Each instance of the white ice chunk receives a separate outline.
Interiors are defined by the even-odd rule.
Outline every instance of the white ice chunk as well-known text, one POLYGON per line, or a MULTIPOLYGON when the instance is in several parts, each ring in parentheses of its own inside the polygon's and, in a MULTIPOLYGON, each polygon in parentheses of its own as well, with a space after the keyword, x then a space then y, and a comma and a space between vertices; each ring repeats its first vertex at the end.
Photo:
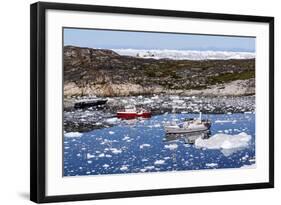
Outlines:
POLYGON ((244 165, 241 167, 239 168, 246 169, 252 169, 256 168, 256 164, 254 163, 255 164, 248 165, 244 165))
POLYGON ((127 135, 126 134, 122 140, 125 141, 130 139, 131 138, 127 135))
POLYGON ((206 166, 209 167, 215 167, 219 165, 216 163, 206 163, 206 166))
POLYGON ((104 168, 108 168, 110 166, 108 164, 104 164, 103 166, 104 168))
POLYGON ((105 155, 106 154, 102 153, 97 156, 101 157, 105 157, 105 155))
POLYGON ((115 132, 111 131, 107 132, 111 135, 115 134, 115 132))
POLYGON ((67 137, 71 138, 74 137, 80 137, 84 134, 77 132, 68 132, 70 133, 65 133, 64 136, 67 137))
POLYGON ((145 147, 150 147, 152 145, 148 144, 142 144, 141 146, 140 144, 140 149, 147 148, 145 147))
POLYGON ((87 159, 90 159, 95 157, 95 155, 91 155, 90 153, 87 153, 87 159))
POLYGON ((251 135, 245 134, 247 133, 245 133, 243 132, 237 135, 220 134, 222 133, 216 134, 208 139, 206 139, 198 138, 195 142, 195 146, 198 148, 217 149, 234 149, 247 147, 249 142, 251 139, 251 135))
POLYGON ((156 128, 161 127, 161 124, 153 124, 155 125, 150 125, 147 127, 152 128, 156 128))
POLYGON ((157 160, 153 163, 156 165, 161 165, 165 163, 165 161, 163 160, 157 160))
POLYGON ((119 169, 122 171, 124 171, 128 170, 128 166, 126 165, 121 165, 123 166, 119 169))
POLYGON ((110 148, 110 150, 111 150, 113 154, 118 154, 122 153, 122 150, 120 149, 114 148, 110 148))
POLYGON ((145 169, 150 170, 154 169, 156 167, 152 166, 146 166, 145 169))
POLYGON ((110 124, 114 124, 120 121, 120 119, 116 118, 108 118, 110 119, 106 119, 106 122, 110 124))
POLYGON ((235 123, 238 121, 234 120, 216 120, 215 123, 217 124, 218 123, 222 123, 220 124, 225 123, 235 123))
POLYGON ((178 148, 178 145, 176 144, 171 144, 163 146, 167 149, 174 150, 178 148))

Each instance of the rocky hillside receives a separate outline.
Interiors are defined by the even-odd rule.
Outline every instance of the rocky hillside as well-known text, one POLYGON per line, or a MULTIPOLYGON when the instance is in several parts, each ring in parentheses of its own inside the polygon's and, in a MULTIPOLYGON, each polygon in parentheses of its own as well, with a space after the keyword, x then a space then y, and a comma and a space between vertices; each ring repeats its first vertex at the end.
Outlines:
POLYGON ((72 96, 86 96, 90 95, 105 96, 117 96, 140 95, 165 93, 169 94, 190 95, 250 95, 255 93, 255 59, 237 60, 207 60, 201 61, 161 59, 149 59, 120 55, 111 50, 84 48, 69 46, 64 47, 64 93, 65 97, 72 96))

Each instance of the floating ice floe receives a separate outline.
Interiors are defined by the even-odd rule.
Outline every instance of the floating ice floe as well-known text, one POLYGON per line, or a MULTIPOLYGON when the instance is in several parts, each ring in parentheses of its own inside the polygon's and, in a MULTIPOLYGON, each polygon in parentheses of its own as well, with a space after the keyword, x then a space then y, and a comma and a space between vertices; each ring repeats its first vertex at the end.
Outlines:
POLYGON ((249 159, 249 162, 255 163, 256 159, 255 161, 255 158, 251 158, 253 159, 249 159))
POLYGON ((70 133, 65 133, 64 136, 67 137, 71 138, 76 137, 80 137, 84 134, 77 132, 68 132, 70 133))
POLYGON ((157 160, 153 163, 156 165, 161 165, 165 163, 165 160, 157 160))
POLYGON ((217 149, 234 149, 243 148, 248 146, 252 136, 247 134, 243 132, 237 135, 220 134, 222 133, 216 134, 208 139, 206 139, 198 138, 195 142, 195 146, 198 148, 217 149))
POLYGON ((156 167, 152 166, 146 166, 145 169, 150 170, 152 170, 156 167))
POLYGON ((161 124, 157 123, 157 124, 147 126, 150 128, 156 128, 161 127, 161 124))
POLYGON ((126 165, 121 165, 123 166, 119 169, 122 171, 124 171, 128 170, 128 166, 126 165))
POLYGON ((87 159, 91 159, 95 157, 96 156, 89 153, 87 153, 87 159))
POLYGON ((238 121, 234 120, 216 120, 215 123, 222 123, 220 124, 225 123, 235 123, 238 121))
POLYGON ((246 155, 241 158, 242 161, 246 161, 249 157, 250 156, 246 154, 246 155))
POLYGON ((110 167, 109 166, 108 164, 105 164, 101 167, 106 168, 110 167))
POLYGON ((177 100, 181 98, 179 96, 171 95, 170 98, 172 100, 177 100))
POLYGON ((140 148, 141 149, 152 146, 149 144, 143 144, 139 146, 140 148))
POLYGON ((219 165, 216 163, 206 163, 205 165, 208 167, 217 167, 219 165))
POLYGON ((115 134, 115 132, 111 131, 107 132, 111 135, 115 134))
POLYGON ((160 96, 156 95, 150 98, 153 100, 156 100, 160 98, 158 97, 160 96))
POLYGON ((154 126, 155 128, 160 127, 161 127, 161 124, 157 123, 159 124, 155 124, 154 126))
POLYGON ((124 138, 121 139, 124 141, 126 141, 130 139, 131 138, 127 135, 125 135, 124 138))
POLYGON ((145 99, 143 102, 143 104, 149 104, 154 103, 154 101, 150 99, 145 99))
POLYGON ((114 154, 118 154, 122 153, 122 150, 120 149, 114 148, 110 148, 111 152, 114 154))
POLYGON ((116 118, 108 118, 110 119, 106 119, 106 122, 110 124, 114 124, 120 121, 120 119, 116 118))
POLYGON ((178 145, 176 144, 171 144, 163 146, 167 149, 172 150, 174 150, 178 148, 178 145))
POLYGON ((256 168, 256 164, 254 163, 255 164, 248 165, 244 165, 241 167, 239 168, 246 169, 252 169, 256 168))
POLYGON ((106 154, 102 153, 97 156, 99 157, 105 157, 105 155, 106 154))
POLYGON ((221 149, 222 154, 227 157, 231 155, 236 152, 243 150, 245 147, 241 147, 239 148, 225 149, 221 149))

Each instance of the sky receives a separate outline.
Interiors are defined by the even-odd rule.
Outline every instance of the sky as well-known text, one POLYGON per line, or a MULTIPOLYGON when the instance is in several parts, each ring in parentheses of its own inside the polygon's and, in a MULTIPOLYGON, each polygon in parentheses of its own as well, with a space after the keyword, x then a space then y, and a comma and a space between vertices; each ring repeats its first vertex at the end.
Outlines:
POLYGON ((124 31, 103 30, 89 29, 64 28, 64 46, 69 45, 94 48, 115 49, 129 49, 127 48, 136 49, 160 49, 183 50, 198 50, 202 51, 206 50, 223 51, 228 51, 255 52, 255 37, 224 36, 185 34, 163 33, 144 32, 124 31))

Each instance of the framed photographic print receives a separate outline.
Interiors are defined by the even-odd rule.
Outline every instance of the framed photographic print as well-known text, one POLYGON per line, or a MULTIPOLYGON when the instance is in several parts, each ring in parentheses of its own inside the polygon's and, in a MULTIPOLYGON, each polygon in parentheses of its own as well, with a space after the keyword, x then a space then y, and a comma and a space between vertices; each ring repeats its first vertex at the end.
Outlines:
POLYGON ((266 188, 272 188, 274 184, 274 17, 269 17, 133 8, 39 2, 31 5, 31 178, 31 200, 38 203, 128 197, 266 188))

